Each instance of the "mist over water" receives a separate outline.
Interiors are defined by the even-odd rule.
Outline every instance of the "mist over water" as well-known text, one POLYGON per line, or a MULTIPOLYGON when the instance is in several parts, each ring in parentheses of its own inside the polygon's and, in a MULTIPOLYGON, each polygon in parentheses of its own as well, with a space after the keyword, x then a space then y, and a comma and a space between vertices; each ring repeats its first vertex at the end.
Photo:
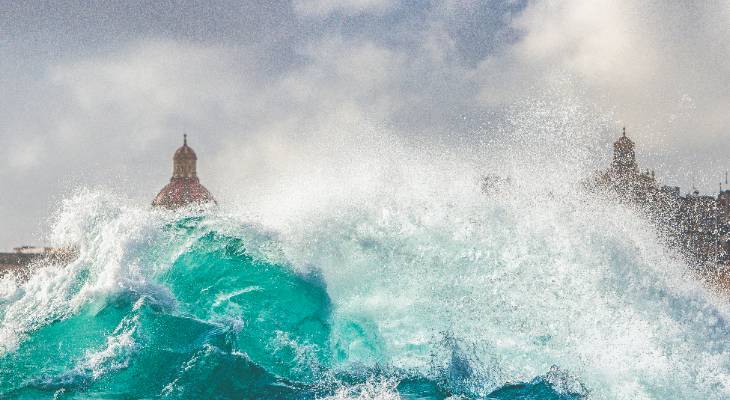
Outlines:
POLYGON ((0 395, 10 398, 410 398, 581 399, 721 399, 730 397, 727 306, 693 279, 687 266, 659 243, 655 230, 635 212, 584 189, 581 183, 597 167, 590 123, 570 116, 576 110, 562 106, 563 119, 544 113, 553 125, 541 124, 542 114, 533 109, 515 122, 530 134, 513 134, 513 139, 483 144, 472 152, 409 143, 387 135, 346 135, 337 143, 314 143, 293 152, 293 164, 249 175, 249 185, 231 188, 227 196, 234 201, 219 209, 173 212, 153 210, 105 190, 85 189, 63 202, 54 223, 53 244, 78 246, 80 258, 68 265, 43 265, 26 282, 7 275, 0 284, 0 395), (480 179, 485 172, 510 177, 510 182, 488 193, 481 192, 480 179))

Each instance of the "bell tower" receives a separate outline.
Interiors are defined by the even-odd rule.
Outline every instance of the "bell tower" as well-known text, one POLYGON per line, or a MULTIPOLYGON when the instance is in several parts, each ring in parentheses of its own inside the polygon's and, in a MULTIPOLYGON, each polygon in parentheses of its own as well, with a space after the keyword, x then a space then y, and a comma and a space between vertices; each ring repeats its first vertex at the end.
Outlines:
POLYGON ((623 172, 638 172, 638 167, 636 161, 634 146, 633 141, 626 136, 626 129, 624 126, 622 135, 614 144, 614 157, 612 167, 615 170, 623 172))

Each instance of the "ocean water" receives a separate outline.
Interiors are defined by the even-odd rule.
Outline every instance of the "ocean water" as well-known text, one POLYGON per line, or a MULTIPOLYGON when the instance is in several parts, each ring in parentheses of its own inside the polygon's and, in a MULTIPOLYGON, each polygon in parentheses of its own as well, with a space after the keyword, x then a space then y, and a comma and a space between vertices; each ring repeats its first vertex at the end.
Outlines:
POLYGON ((135 206, 103 191, 82 191, 64 202, 54 223, 54 245, 75 244, 80 257, 68 265, 42 265, 26 282, 7 275, 0 283, 0 399, 252 399, 447 399, 730 399, 730 329, 725 301, 703 288, 671 251, 659 245, 653 228, 630 210, 576 189, 565 195, 523 187, 485 196, 476 184, 455 196, 431 197, 409 202, 386 199, 301 217, 297 222, 274 230, 248 217, 216 210, 168 212, 135 206))

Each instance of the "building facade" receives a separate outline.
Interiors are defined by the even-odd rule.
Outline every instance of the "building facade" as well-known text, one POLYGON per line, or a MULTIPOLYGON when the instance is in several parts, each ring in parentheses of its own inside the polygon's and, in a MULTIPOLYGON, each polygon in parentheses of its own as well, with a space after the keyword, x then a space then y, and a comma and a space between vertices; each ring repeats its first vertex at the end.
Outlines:
POLYGON ((596 178, 597 186, 610 190, 621 200, 640 209, 656 224, 668 243, 676 247, 693 263, 709 265, 726 264, 730 263, 730 191, 722 191, 717 196, 701 195, 696 191, 682 196, 679 186, 660 186, 657 182, 653 171, 640 172, 636 159, 634 142, 627 137, 625 127, 621 136, 614 144, 614 152, 612 164, 607 170, 599 172, 596 178))
POLYGON ((22 246, 13 249, 13 252, 4 253, 0 253, 0 276, 11 271, 22 274, 27 274, 34 263, 46 261, 57 262, 69 262, 77 257, 76 250, 64 248, 43 247, 22 246))

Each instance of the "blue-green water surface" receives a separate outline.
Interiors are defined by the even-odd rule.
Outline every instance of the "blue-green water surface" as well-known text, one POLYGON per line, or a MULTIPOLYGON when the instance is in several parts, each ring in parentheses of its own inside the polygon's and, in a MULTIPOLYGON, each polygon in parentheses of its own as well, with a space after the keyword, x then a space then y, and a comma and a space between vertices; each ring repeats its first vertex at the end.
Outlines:
MULTIPOLYGON (((315 268, 302 272, 254 257, 247 251, 246 238, 227 235, 199 226, 200 218, 185 218, 164 228, 163 243, 149 242, 134 262, 161 265, 144 285, 88 294, 85 301, 69 312, 59 314, 24 333, 16 348, 6 350, 0 357, 0 397, 7 399, 136 399, 159 398, 192 399, 308 399, 312 398, 398 395, 406 399, 443 399, 456 395, 466 398, 484 397, 494 399, 577 399, 581 395, 554 387, 549 374, 530 381, 504 385, 488 393, 475 393, 473 383, 464 384, 472 378, 469 361, 459 359, 456 347, 452 362, 445 368, 434 368, 429 374, 385 365, 346 364, 346 349, 353 340, 375 353, 381 346, 365 320, 338 323, 339 337, 333 337, 333 308, 325 283, 315 268), (163 246, 173 246, 183 250, 171 257, 163 246)), ((77 265, 75 270, 62 270, 72 282, 66 293, 69 297, 78 296, 84 285, 94 278, 93 267, 77 265)), ((450 340, 448 346, 458 347, 458 343, 450 340)))

